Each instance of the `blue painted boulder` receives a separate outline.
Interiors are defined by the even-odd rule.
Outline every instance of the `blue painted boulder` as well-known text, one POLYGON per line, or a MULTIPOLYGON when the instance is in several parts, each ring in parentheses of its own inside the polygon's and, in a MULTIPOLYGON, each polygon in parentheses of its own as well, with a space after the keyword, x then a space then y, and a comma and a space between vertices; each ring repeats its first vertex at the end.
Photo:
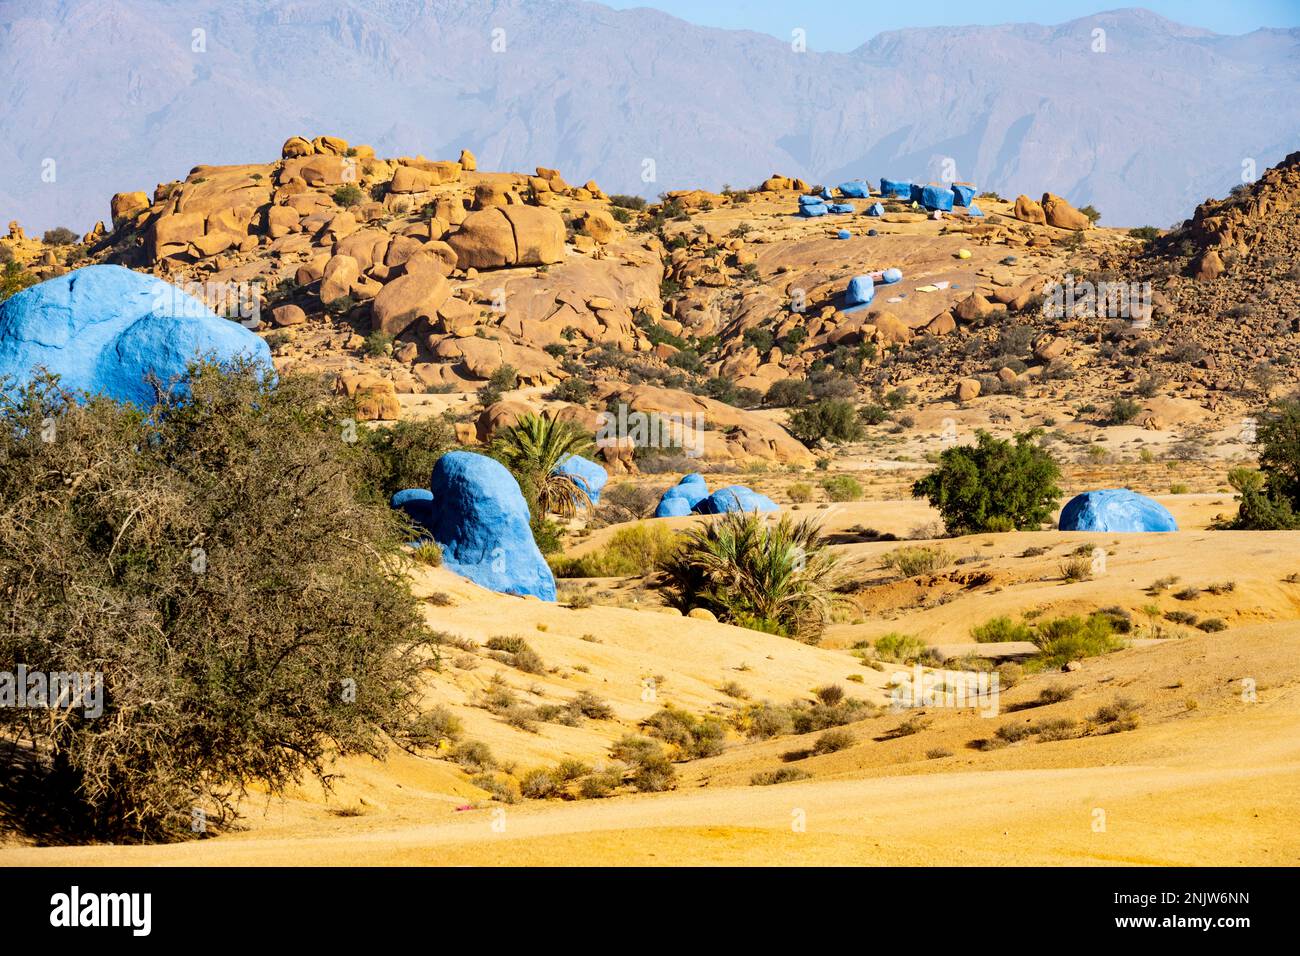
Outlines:
POLYGON ((557 464, 554 472, 570 475, 587 493, 593 505, 598 504, 601 493, 608 480, 608 474, 602 466, 595 462, 580 456, 568 455, 557 464))
POLYGON ((855 180, 840 184, 838 188, 842 195, 851 198, 867 198, 870 194, 869 186, 864 182, 860 180, 855 180))
POLYGON ((967 214, 972 217, 985 217, 983 211, 977 206, 975 202, 971 202, 967 207, 967 214))
POLYGON ((769 498, 745 486, 733 485, 719 489, 698 504, 695 509, 699 514, 720 514, 737 511, 752 512, 773 512, 779 510, 779 506, 769 498))
POLYGON ((953 188, 942 185, 930 184, 922 187, 919 200, 920 204, 929 210, 952 211, 955 198, 953 188))
POLYGON ((846 240, 850 238, 852 234, 849 230, 843 229, 839 229, 836 234, 836 238, 842 240, 846 240))
POLYGON ((162 280, 115 265, 96 265, 77 269, 19 292, 0 305, 0 378, 10 377, 17 386, 30 382, 39 366, 59 376, 62 387, 148 407, 155 396, 146 379, 151 374, 165 385, 184 375, 190 363, 201 356, 228 362, 243 355, 272 367, 268 345, 239 323, 216 315, 202 302, 162 280))
POLYGON ((922 204, 922 200, 925 187, 924 184, 910 183, 909 200, 913 203, 918 204, 922 204))
POLYGON ((855 208, 852 203, 844 202, 828 203, 827 208, 830 213, 837 214, 851 214, 855 212, 855 208))
POLYGON ((969 207, 975 197, 976 189, 974 185, 967 183, 954 183, 951 188, 954 195, 954 202, 955 206, 969 207))
POLYGON ((851 307, 863 306, 870 304, 874 297, 874 283, 870 275, 860 275, 852 278, 848 284, 844 296, 845 304, 851 307))
POLYGON ((1120 488, 1085 492, 1071 499, 1062 510, 1058 525, 1059 530, 1098 532, 1168 532, 1178 530, 1176 521, 1168 510, 1152 499, 1127 489, 1120 488))
POLYGON ((693 507, 684 497, 663 495, 657 507, 654 517, 659 518, 688 516, 693 513, 693 507))
POLYGON ((682 477, 678 483, 665 491, 656 510, 655 517, 669 517, 680 516, 691 513, 695 506, 709 495, 707 484, 703 476, 698 473, 690 473, 682 477))
POLYGON ((430 536, 430 529, 433 522, 433 494, 427 489, 417 488, 413 489, 404 489, 395 493, 390 500, 391 507, 404 513, 415 527, 422 532, 421 538, 430 536))
POLYGON ((885 212, 884 206, 881 203, 877 202, 867 208, 865 215, 872 217, 882 217, 885 212))
POLYGON ((902 280, 903 274, 900 269, 891 266, 883 271, 881 280, 882 284, 893 284, 902 280))
POLYGON ((468 452, 449 452, 436 461, 431 477, 432 509, 430 532, 442 549, 444 566, 486 588, 503 593, 530 595, 549 601, 557 599, 554 576, 535 543, 529 524, 530 512, 516 480, 502 464, 486 456, 468 452))
POLYGON ((880 190, 882 198, 909 200, 911 195, 912 185, 909 181, 895 181, 882 178, 881 183, 880 190))
POLYGON ((799 211, 800 215, 807 217, 826 215, 828 211, 825 201, 820 196, 799 196, 799 211))

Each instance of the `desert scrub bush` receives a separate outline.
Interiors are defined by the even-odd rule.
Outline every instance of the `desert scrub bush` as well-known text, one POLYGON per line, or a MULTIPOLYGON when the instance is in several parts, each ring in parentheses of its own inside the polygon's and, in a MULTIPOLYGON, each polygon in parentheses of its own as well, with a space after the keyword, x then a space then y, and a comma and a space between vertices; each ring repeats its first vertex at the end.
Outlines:
POLYGON ((870 714, 872 706, 857 698, 842 697, 831 702, 819 699, 812 702, 798 701, 786 709, 791 719, 793 734, 805 734, 840 726, 862 719, 870 714))
POLYGON ((1120 397, 1113 400, 1105 419, 1105 424, 1114 426, 1127 424, 1137 417, 1141 410, 1141 406, 1135 401, 1128 398, 1120 397))
POLYGON ((521 636, 494 636, 488 639, 485 647, 494 652, 493 657, 500 661, 526 673, 535 674, 544 673, 545 667, 540 656, 521 636))
POLYGON ((831 501, 835 502, 856 501, 861 499, 863 495, 863 489, 860 483, 854 477, 847 475, 836 475, 824 479, 819 483, 831 501))
POLYGON ((1108 618, 1101 614, 1092 614, 1087 617, 1073 616, 1062 617, 1038 623, 1033 640, 1040 650, 1036 662, 1043 666, 1062 666, 1073 660, 1104 654, 1120 649, 1124 644, 1114 633, 1113 626, 1108 618))
POLYGON ((595 772, 582 778, 579 783, 578 794, 583 799, 600 799, 608 796, 623 783, 623 771, 613 768, 609 768, 604 770, 595 772))
POLYGON ((1081 735, 1082 729, 1078 722, 1073 719, 1065 717, 1058 717, 1049 719, 1034 725, 1031 730, 1038 735, 1039 740, 1045 742, 1072 739, 1081 735))
POLYGON ((374 330, 365 337, 363 349, 368 356, 379 357, 392 353, 394 339, 392 335, 379 330, 374 330))
POLYGON ((1105 732, 1110 733, 1122 732, 1136 729, 1138 722, 1137 712, 1140 708, 1138 702, 1129 697, 1119 696, 1109 705, 1102 705, 1090 718, 1092 723, 1105 726, 1105 732))
POLYGON ((522 796, 527 799, 544 799, 555 796, 560 792, 560 782, 555 773, 547 768, 535 768, 526 772, 519 780, 519 789, 522 796))
POLYGON ((605 545, 585 555, 574 557, 554 556, 549 560, 553 571, 560 578, 617 577, 651 574, 662 564, 670 560, 682 544, 682 535, 658 522, 648 521, 617 529, 605 545))
POLYGON ((726 734, 726 724, 719 718, 707 715, 698 717, 682 709, 670 705, 663 708, 644 720, 641 725, 648 735, 673 746, 681 759, 694 759, 716 755, 722 751, 726 734))
POLYGON ((930 647, 915 636, 895 632, 891 632, 874 640, 873 647, 876 655, 879 659, 895 663, 910 664, 930 655, 930 647))
POLYGON ((926 751, 925 755, 927 759, 941 759, 953 756, 953 751, 947 748, 941 747, 933 748, 926 751))
POLYGON ((346 208, 358 205, 365 201, 366 197, 364 193, 356 184, 348 183, 338 187, 332 195, 333 201, 338 205, 346 208))
POLYGON ((640 735, 625 735, 611 747, 611 757, 629 765, 632 769, 631 783, 639 790, 646 792, 661 792, 672 788, 675 783, 675 771, 668 757, 658 741, 640 735))
POLYGON ((733 721, 738 730, 751 739, 769 739, 790 733, 794 726, 792 718, 787 708, 766 701, 749 705, 736 715, 733 721))
POLYGON ((1061 496, 1059 467, 1048 451, 1036 443, 1037 432, 1017 433, 1013 442, 994 438, 989 432, 978 430, 975 446, 959 445, 945 449, 940 456, 938 468, 912 485, 913 497, 925 497, 941 513, 949 534, 960 535, 979 532, 1036 529, 1051 516, 1061 496))
POLYGON ((1181 601, 1189 601, 1196 600, 1200 595, 1200 590, 1193 586, 1189 586, 1172 593, 1174 598, 1181 601))
POLYGON ((436 541, 427 540, 419 543, 411 552, 412 558, 418 563, 431 567, 441 567, 443 559, 441 547, 436 541))
POLYGON ((217 823, 233 817, 238 794, 252 784, 275 795, 307 773, 323 778, 332 754, 384 754, 383 731, 400 731, 418 714, 410 690, 421 672, 437 662, 431 634, 401 572, 401 529, 390 508, 368 491, 363 475, 366 450, 338 439, 350 407, 320 381, 242 362, 195 364, 181 383, 158 383, 156 400, 148 409, 72 394, 47 375, 0 397, 0 668, 102 674, 102 717, 88 720, 83 711, 0 708, 0 736, 32 741, 42 793, 77 810, 73 827, 103 839, 146 840, 190 838, 189 813, 197 804, 217 823))
POLYGON ((450 753, 451 759, 468 772, 476 774, 496 767, 496 762, 489 745, 481 741, 465 741, 455 746, 450 753))
POLYGON ((1013 662, 1007 662, 996 666, 995 671, 998 677, 1000 689, 1007 690, 1017 685, 1023 680, 1024 670, 1020 664, 1013 662))
POLYGON ((788 414, 786 426, 789 433, 806 445, 811 446, 824 441, 833 444, 861 441, 865 435, 865 430, 853 403, 847 399, 825 398, 788 414))
POLYGON ((813 488, 808 482, 796 482, 788 486, 786 490, 787 496, 792 503, 805 503, 811 500, 813 493, 813 488))
POLYGON ((1213 595, 1220 596, 1235 591, 1236 585, 1235 581, 1225 581, 1223 582, 1217 582, 1206 586, 1205 591, 1213 595))
POLYGON ((490 771, 478 774, 471 778, 471 782, 477 787, 488 792, 492 800, 509 804, 515 804, 520 802, 522 798, 518 784, 513 778, 490 771))
POLYGON ((1063 560, 1059 566, 1062 579, 1067 582, 1072 583, 1091 579, 1093 575, 1092 562, 1090 558, 1078 556, 1071 556, 1063 560))
POLYGON ((753 774, 750 779, 750 784, 756 786, 768 786, 810 778, 810 774, 800 768, 787 766, 768 771, 763 771, 753 774))
POLYGON ((1039 706, 1044 706, 1071 700, 1076 692, 1075 688, 1062 685, 1052 685, 1041 690, 1034 703, 1039 706))
POLYGON ((1220 632, 1227 629, 1227 623, 1220 618, 1207 618, 1195 624, 1197 628, 1207 633, 1220 632))
POLYGON ((932 573, 952 564, 952 555, 941 546, 908 546, 896 549, 883 555, 881 559, 882 566, 894 570, 904 577, 911 577, 922 574, 932 573))
POLYGON ((385 500, 402 489, 427 487, 432 470, 438 459, 456 443, 453 427, 445 419, 438 417, 417 421, 398 421, 390 425, 358 428, 358 442, 368 453, 366 479, 385 500))
POLYGON ((596 515, 597 519, 605 524, 610 524, 653 518, 661 493, 648 487, 630 482, 623 482, 604 489, 596 515))
POLYGON ((814 744, 812 750, 813 755, 819 755, 837 752, 852 746, 856 740, 851 732, 840 729, 829 729, 819 735, 814 744))
POLYGON ((736 681, 728 681, 718 688, 721 693, 733 699, 742 700, 746 699, 750 696, 748 691, 736 681))
POLYGON ((998 616, 988 620, 983 624, 971 628, 970 634, 973 640, 979 643, 991 643, 1032 641, 1033 630, 1022 622, 1015 622, 1008 616, 998 616))
POLYGON ((462 731, 461 721, 444 705, 436 705, 414 719, 404 730, 404 738, 416 746, 425 747, 436 747, 444 741, 456 743, 462 731))
POLYGON ((769 525, 759 513, 729 512, 713 522, 692 528, 682 535, 682 546, 661 563, 661 581, 672 605, 685 613, 698 606, 712 611, 720 620, 797 639, 816 644, 840 600, 835 592, 840 576, 836 557, 827 550, 817 522, 809 520, 795 521, 786 515, 769 525))

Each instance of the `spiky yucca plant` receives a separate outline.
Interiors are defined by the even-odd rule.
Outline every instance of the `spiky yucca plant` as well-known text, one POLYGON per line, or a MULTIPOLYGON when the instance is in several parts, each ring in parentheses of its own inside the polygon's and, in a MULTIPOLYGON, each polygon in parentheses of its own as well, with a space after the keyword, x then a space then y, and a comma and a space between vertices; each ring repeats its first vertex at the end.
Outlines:
POLYGON ((730 512, 716 520, 686 531, 682 547, 661 564, 661 573, 673 604, 684 612, 703 606, 726 622, 817 643, 839 600, 834 591, 840 577, 836 557, 827 550, 817 523, 810 519, 795 521, 786 515, 770 525, 758 513, 730 512))
POLYGON ((590 506, 590 497, 583 483, 570 475, 556 472, 557 465, 570 455, 585 455, 594 445, 593 438, 574 422, 529 414, 521 417, 516 424, 502 429, 495 435, 490 452, 514 474, 524 491, 542 514, 555 514, 565 518, 572 517, 579 509, 590 506))

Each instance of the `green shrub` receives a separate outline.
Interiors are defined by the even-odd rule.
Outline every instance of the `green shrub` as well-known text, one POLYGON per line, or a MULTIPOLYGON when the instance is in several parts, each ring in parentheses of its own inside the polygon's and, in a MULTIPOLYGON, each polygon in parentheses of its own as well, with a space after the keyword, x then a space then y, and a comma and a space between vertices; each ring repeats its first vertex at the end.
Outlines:
POLYGON ((792 503, 805 503, 811 500, 813 493, 813 489, 811 485, 805 482, 797 482, 787 486, 787 496, 792 503))
POLYGON ((1060 478, 1059 466, 1047 451, 1034 443, 1035 432, 1016 434, 1014 443, 996 438, 980 429, 975 446, 954 446, 941 453, 939 467, 913 484, 912 492, 915 497, 926 497, 942 515, 948 532, 955 535, 1014 529, 1036 529, 1051 516, 1062 493, 1056 483, 1060 478))
POLYGON ((820 484, 832 502, 859 501, 863 495, 863 489, 860 483, 850 475, 836 475, 822 480, 820 484))
POLYGON ((560 782, 552 771, 545 768, 535 768, 525 773, 519 780, 519 787, 521 795, 528 799, 543 799, 555 796, 559 792, 560 782))
POLYGON ((443 557, 440 545, 435 540, 423 541, 412 550, 411 554, 413 559, 419 563, 432 567, 438 567, 442 565, 443 557))
POLYGON ((736 716, 736 725, 748 737, 752 739, 768 739, 790 733, 793 728, 793 721, 787 708, 766 701, 749 705, 736 716))
POLYGON ((882 566, 895 570, 905 578, 934 572, 952 564, 951 554, 941 546, 904 546, 889 552, 881 557, 882 566))
POLYGON ((1238 493, 1239 507, 1238 515, 1226 527, 1247 530, 1285 530, 1300 527, 1300 403, 1300 399, 1287 399, 1276 402, 1259 417, 1256 435, 1260 472, 1254 472, 1244 468, 1234 468, 1229 473, 1229 482, 1238 493))
POLYGON ((420 420, 404 420, 381 426, 360 428, 357 433, 360 446, 369 453, 366 465, 366 479, 376 493, 386 501, 397 491, 412 488, 427 488, 433 468, 439 458, 454 445, 455 436, 451 426, 442 417, 420 420))
POLYGON ((753 775, 750 780, 751 785, 760 786, 768 786, 805 779, 811 776, 808 772, 796 767, 786 766, 774 770, 758 772, 753 775))
POLYGON ((814 755, 819 755, 837 752, 852 746, 855 741, 853 734, 848 731, 837 729, 830 729, 819 735, 812 749, 814 755))
POLYGON ((1131 399, 1120 397, 1113 400, 1109 411, 1106 417, 1106 424, 1114 426, 1126 424, 1132 421, 1141 412, 1141 407, 1138 403, 1131 399))
POLYGON ((1033 630, 1022 622, 1014 622, 1008 616, 998 616, 972 628, 970 633, 973 640, 980 643, 1017 642, 1033 641, 1033 630))
POLYGON ((858 441, 865 437, 865 431, 852 402, 847 400, 826 398, 788 414, 787 428, 792 435, 806 445, 810 446, 824 441, 836 444, 858 441))
POLYGON ((711 716, 697 717, 684 710, 669 705, 644 720, 641 725, 649 735, 676 747, 680 756, 685 759, 693 759, 717 755, 722 751, 726 733, 726 726, 721 719, 711 716))
POLYGON ((366 337, 363 349, 368 356, 375 357, 380 357, 390 353, 393 346, 393 336, 380 330, 373 330, 366 337))
POLYGON ((1073 660, 1107 653, 1120 649, 1123 645, 1121 640, 1115 636, 1112 625, 1106 615, 1094 614, 1087 617, 1072 616, 1059 618, 1039 623, 1033 640, 1039 649, 1039 660, 1046 666, 1062 666, 1073 660))
POLYGON ((657 522, 647 521, 617 529, 604 546, 597 550, 578 557, 554 557, 549 560, 555 576, 563 578, 617 577, 649 574, 673 556, 681 545, 681 534, 657 522))
POLYGON ((348 183, 338 187, 332 195, 333 201, 338 205, 346 208, 359 205, 367 199, 364 193, 355 183, 348 183))
POLYGON ((662 576, 671 604, 686 613, 696 607, 706 608, 725 621, 815 643, 830 620, 838 598, 834 591, 839 579, 837 559, 827 550, 818 525, 810 520, 795 522, 787 514, 769 525, 759 513, 730 512, 715 521, 685 531, 682 545, 661 564, 662 576))
POLYGON ((521 671, 532 674, 539 674, 545 672, 545 667, 540 656, 523 638, 515 635, 509 636, 494 636, 488 639, 486 646, 489 650, 496 651, 499 659, 521 671))
POLYGON ((451 752, 451 759, 467 771, 471 773, 477 773, 496 767, 496 762, 488 745, 481 741, 466 741, 456 746, 451 752))
POLYGON ((191 809, 202 805, 214 821, 233 816, 238 795, 250 786, 276 795, 308 772, 323 779, 333 754, 385 753, 384 731, 399 732, 418 714, 411 692, 420 672, 436 662, 433 637, 402 575, 401 527, 386 504, 368 493, 363 475, 364 450, 341 440, 349 407, 316 379, 282 372, 277 383, 260 365, 240 361, 224 367, 203 362, 147 409, 69 393, 48 375, 0 396, 0 661, 23 662, 32 670, 102 674, 103 716, 89 719, 82 710, 58 710, 38 722, 20 708, 0 708, 0 736, 26 738, 35 752, 43 798, 79 809, 75 828, 102 839, 140 840, 190 838, 191 809))
POLYGON ((930 654, 930 647, 915 636, 892 632, 875 639, 873 647, 878 657, 882 660, 897 663, 910 664, 930 654))

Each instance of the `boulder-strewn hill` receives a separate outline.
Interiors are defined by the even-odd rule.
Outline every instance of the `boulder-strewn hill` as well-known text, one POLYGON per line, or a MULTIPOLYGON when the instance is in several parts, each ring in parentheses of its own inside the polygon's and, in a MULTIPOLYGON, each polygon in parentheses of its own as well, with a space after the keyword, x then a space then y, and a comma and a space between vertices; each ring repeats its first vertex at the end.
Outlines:
POLYGON ((0 77, 7 105, 0 119, 0 210, 38 230, 61 224, 81 229, 103 216, 102 182, 140 189, 199 162, 231 164, 257 161, 278 146, 286 127, 335 130, 390 155, 419 150, 442 156, 469 145, 490 168, 528 168, 537 162, 601 181, 610 191, 650 194, 687 186, 752 185, 773 169, 834 183, 852 176, 938 178, 950 158, 957 176, 1012 195, 1051 185, 1078 205, 1093 204, 1116 225, 1167 224, 1198 200, 1239 183, 1245 158, 1264 169, 1297 141, 1300 31, 1265 30, 1234 38, 1187 28, 1139 9, 1105 13, 1055 26, 1019 25, 908 30, 880 35, 851 54, 817 53, 818 37, 835 23, 807 23, 809 51, 765 35, 701 28, 650 10, 617 11, 576 0, 469 2, 465 0, 297 0, 167 3, 151 0, 36 0, 0 7, 0 77), (1095 52, 1097 29, 1105 31, 1105 52, 1095 52), (653 161, 655 180, 645 182, 646 159, 653 161))
MULTIPOLYGON (((27 266, 26 282, 87 262, 112 262, 166 277, 233 316, 238 308, 272 347, 277 367, 338 374, 340 388, 363 397, 363 416, 378 419, 450 413, 462 442, 482 441, 531 406, 598 427, 597 413, 622 406, 705 428, 705 458, 718 465, 754 462, 807 465, 826 447, 787 417, 817 399, 848 398, 874 405, 920 404, 894 429, 998 421, 1073 431, 1132 422, 1152 431, 1231 424, 1273 392, 1300 360, 1294 313, 1295 267, 1286 253, 1296 234, 1296 155, 1222 202, 1208 201, 1182 228, 1157 238, 1094 225, 1060 196, 1003 198, 987 192, 939 217, 859 181, 825 188, 776 174, 746 192, 673 191, 658 205, 607 193, 593 180, 573 186, 554 168, 525 173, 481 171, 468 149, 455 159, 377 158, 372 148, 330 136, 292 137, 273 163, 194 167, 185 179, 112 197, 113 220, 72 245, 53 246, 13 233, 0 250, 27 266), (1116 312, 1107 296, 1058 302, 1053 290, 1117 285, 1137 298, 1116 312), (875 274, 874 298, 855 305, 849 280, 875 274), (805 217, 800 203, 837 211, 805 217)), ((626 451, 610 446, 604 456, 615 471, 636 470, 626 451)))

